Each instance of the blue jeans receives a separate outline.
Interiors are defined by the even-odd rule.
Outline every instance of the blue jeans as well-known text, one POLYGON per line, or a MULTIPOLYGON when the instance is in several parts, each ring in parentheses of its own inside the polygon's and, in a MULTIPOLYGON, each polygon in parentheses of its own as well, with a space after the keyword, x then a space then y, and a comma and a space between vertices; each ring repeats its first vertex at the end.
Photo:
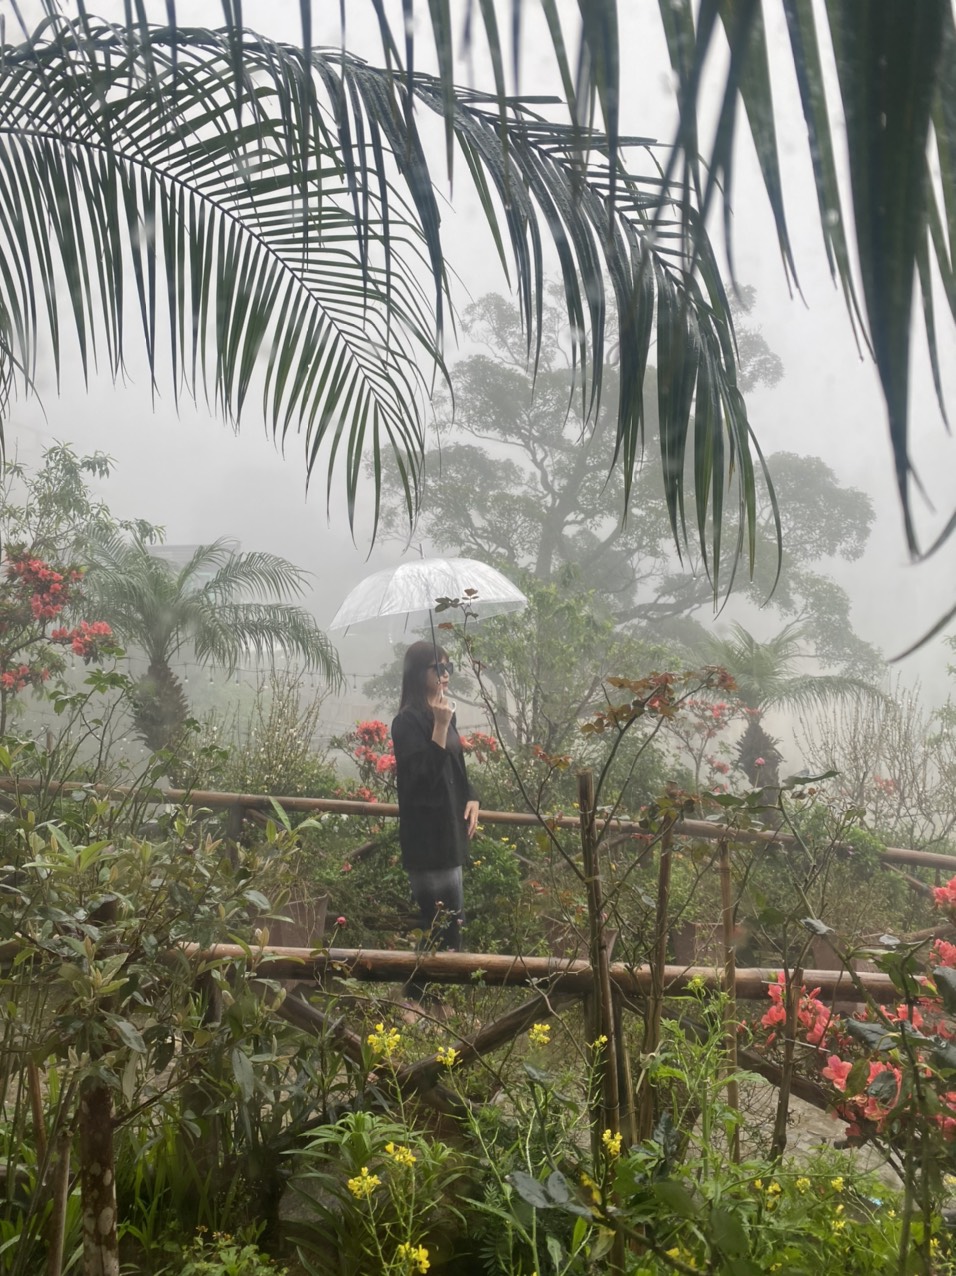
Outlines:
MULTIPOLYGON (((411 890, 419 911, 423 936, 419 946, 421 950, 436 950, 459 951, 461 947, 461 931, 464 921, 463 871, 461 865, 456 867, 408 872, 411 890)), ((414 976, 405 986, 405 996, 419 1001, 425 989, 425 982, 414 976)))

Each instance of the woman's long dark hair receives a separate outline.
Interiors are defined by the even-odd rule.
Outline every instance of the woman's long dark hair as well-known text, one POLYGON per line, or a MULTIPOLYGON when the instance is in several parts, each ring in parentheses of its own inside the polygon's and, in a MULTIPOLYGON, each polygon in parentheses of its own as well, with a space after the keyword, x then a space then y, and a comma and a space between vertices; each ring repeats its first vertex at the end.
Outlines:
POLYGON ((403 674, 399 709, 412 708, 430 715, 431 711, 427 699, 426 677, 427 671, 437 663, 447 661, 447 652, 432 641, 419 641, 410 645, 405 652, 403 666, 403 674))

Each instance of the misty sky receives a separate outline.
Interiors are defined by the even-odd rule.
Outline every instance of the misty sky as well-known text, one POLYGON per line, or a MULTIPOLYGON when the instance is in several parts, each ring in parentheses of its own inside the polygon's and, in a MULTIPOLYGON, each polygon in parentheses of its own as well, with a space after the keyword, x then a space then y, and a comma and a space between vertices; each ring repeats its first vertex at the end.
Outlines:
MULTIPOLYGON (((892 655, 920 635, 956 598, 956 541, 927 565, 909 565, 903 539, 882 402, 875 369, 857 350, 843 301, 827 274, 799 105, 787 62, 783 22, 771 36, 781 54, 774 78, 790 227, 805 301, 788 295, 771 218, 747 138, 741 140, 734 191, 735 264, 739 280, 758 289, 754 321, 785 365, 785 378, 774 390, 757 390, 748 405, 764 453, 783 449, 822 455, 844 481, 868 490, 878 507, 877 528, 865 560, 834 571, 854 599, 854 622, 859 633, 892 655)), ((85 394, 75 361, 71 362, 58 397, 49 366, 39 380, 45 414, 32 402, 15 404, 7 430, 8 444, 29 461, 52 439, 72 442, 80 450, 104 449, 115 456, 119 472, 104 491, 117 515, 143 517, 166 526, 168 541, 192 543, 230 534, 246 547, 282 553, 316 574, 314 609, 321 624, 328 622, 353 581, 398 557, 399 547, 382 543, 369 552, 367 522, 359 528, 354 546, 338 499, 326 519, 323 473, 306 500, 301 444, 293 439, 283 459, 251 410, 237 439, 204 406, 181 405, 178 418, 169 393, 153 404, 143 372, 120 388, 101 378, 85 394)), ((623 79, 622 130, 669 139, 674 121, 668 64, 655 6, 622 3, 622 17, 623 79)), ((921 339, 916 341, 912 395, 913 457, 937 509, 919 519, 924 532, 945 522, 956 503, 956 447, 941 423, 921 339)), ((481 214, 461 180, 446 215, 447 259, 460 278, 459 304, 489 289, 506 290, 481 214)), ((292 0, 245 0, 246 25, 278 38, 296 39, 299 5, 292 0)), ((528 23, 521 89, 536 92, 555 88, 544 40, 534 39, 535 0, 526 0, 528 23)), ((938 642, 904 665, 907 678, 920 677, 935 700, 946 694, 948 650, 938 642)), ((380 62, 367 0, 348 0, 347 47, 380 62)), ((382 635, 348 640, 341 647, 348 672, 367 675, 388 655, 382 635)), ((940 357, 951 403, 956 403, 954 336, 938 310, 940 357)), ((313 5, 316 43, 337 41, 338 0, 313 5)), ((181 21, 213 24, 220 10, 214 0, 181 4, 181 21)), ((461 67, 460 80, 491 86, 479 55, 461 67)), ((433 173, 443 174, 441 136, 437 131, 433 173)), ((119 3, 90 5, 106 18, 121 10, 119 3)), ((427 27, 418 65, 427 70, 427 27)), ((346 723, 353 714, 348 702, 340 708, 346 723)), ((163 20, 164 5, 154 0, 157 20, 163 20)), ((563 4, 570 25, 576 4, 563 4)))

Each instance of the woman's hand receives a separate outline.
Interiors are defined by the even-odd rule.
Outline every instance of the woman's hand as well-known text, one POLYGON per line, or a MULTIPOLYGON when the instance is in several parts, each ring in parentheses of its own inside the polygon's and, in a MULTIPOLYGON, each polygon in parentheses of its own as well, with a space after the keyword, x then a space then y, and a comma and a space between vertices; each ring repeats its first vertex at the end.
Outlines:
POLYGON ((477 800, 471 800, 465 805, 464 817, 467 828, 467 835, 469 839, 473 838, 477 827, 480 805, 477 800))
POLYGON ((439 742, 443 744, 454 713, 453 703, 443 698, 430 705, 432 713, 434 726, 433 738, 441 737, 439 742))

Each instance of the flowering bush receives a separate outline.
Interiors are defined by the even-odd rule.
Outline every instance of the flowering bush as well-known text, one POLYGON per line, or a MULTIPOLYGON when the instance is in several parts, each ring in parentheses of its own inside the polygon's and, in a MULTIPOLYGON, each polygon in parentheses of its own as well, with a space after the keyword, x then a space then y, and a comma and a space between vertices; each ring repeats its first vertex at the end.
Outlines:
POLYGON ((347 791, 348 797, 354 800, 371 802, 382 801, 393 801, 395 796, 395 755, 388 728, 385 723, 378 720, 362 721, 338 743, 349 755, 358 768, 358 784, 347 791))
MULTIPOLYGON (((847 1123, 847 1136, 854 1141, 872 1140, 884 1146, 893 1157, 913 1158, 913 1176, 927 1180, 927 1191, 940 1192, 942 1172, 956 1163, 956 945, 942 939, 904 943, 886 938, 886 950, 876 960, 901 994, 898 1004, 881 1007, 870 1001, 862 1013, 849 1017, 839 1016, 820 1003, 817 990, 800 989, 796 1014, 797 1038, 807 1049, 803 1052, 819 1079, 829 1086, 834 1112, 847 1123)), ((760 1027, 771 1030, 764 1043, 772 1048, 778 1028, 788 1021, 783 974, 768 988, 772 1006, 760 1019, 760 1027)), ((956 877, 933 891, 937 907, 956 921, 956 877)))
POLYGON ((88 622, 84 620, 74 627, 61 625, 48 631, 48 626, 78 604, 81 599, 82 571, 71 567, 56 567, 22 547, 8 549, 0 578, 0 732, 6 728, 10 699, 28 687, 39 688, 55 673, 62 671, 64 661, 55 650, 55 646, 67 646, 86 663, 99 659, 113 647, 113 635, 109 625, 102 621, 88 622))

